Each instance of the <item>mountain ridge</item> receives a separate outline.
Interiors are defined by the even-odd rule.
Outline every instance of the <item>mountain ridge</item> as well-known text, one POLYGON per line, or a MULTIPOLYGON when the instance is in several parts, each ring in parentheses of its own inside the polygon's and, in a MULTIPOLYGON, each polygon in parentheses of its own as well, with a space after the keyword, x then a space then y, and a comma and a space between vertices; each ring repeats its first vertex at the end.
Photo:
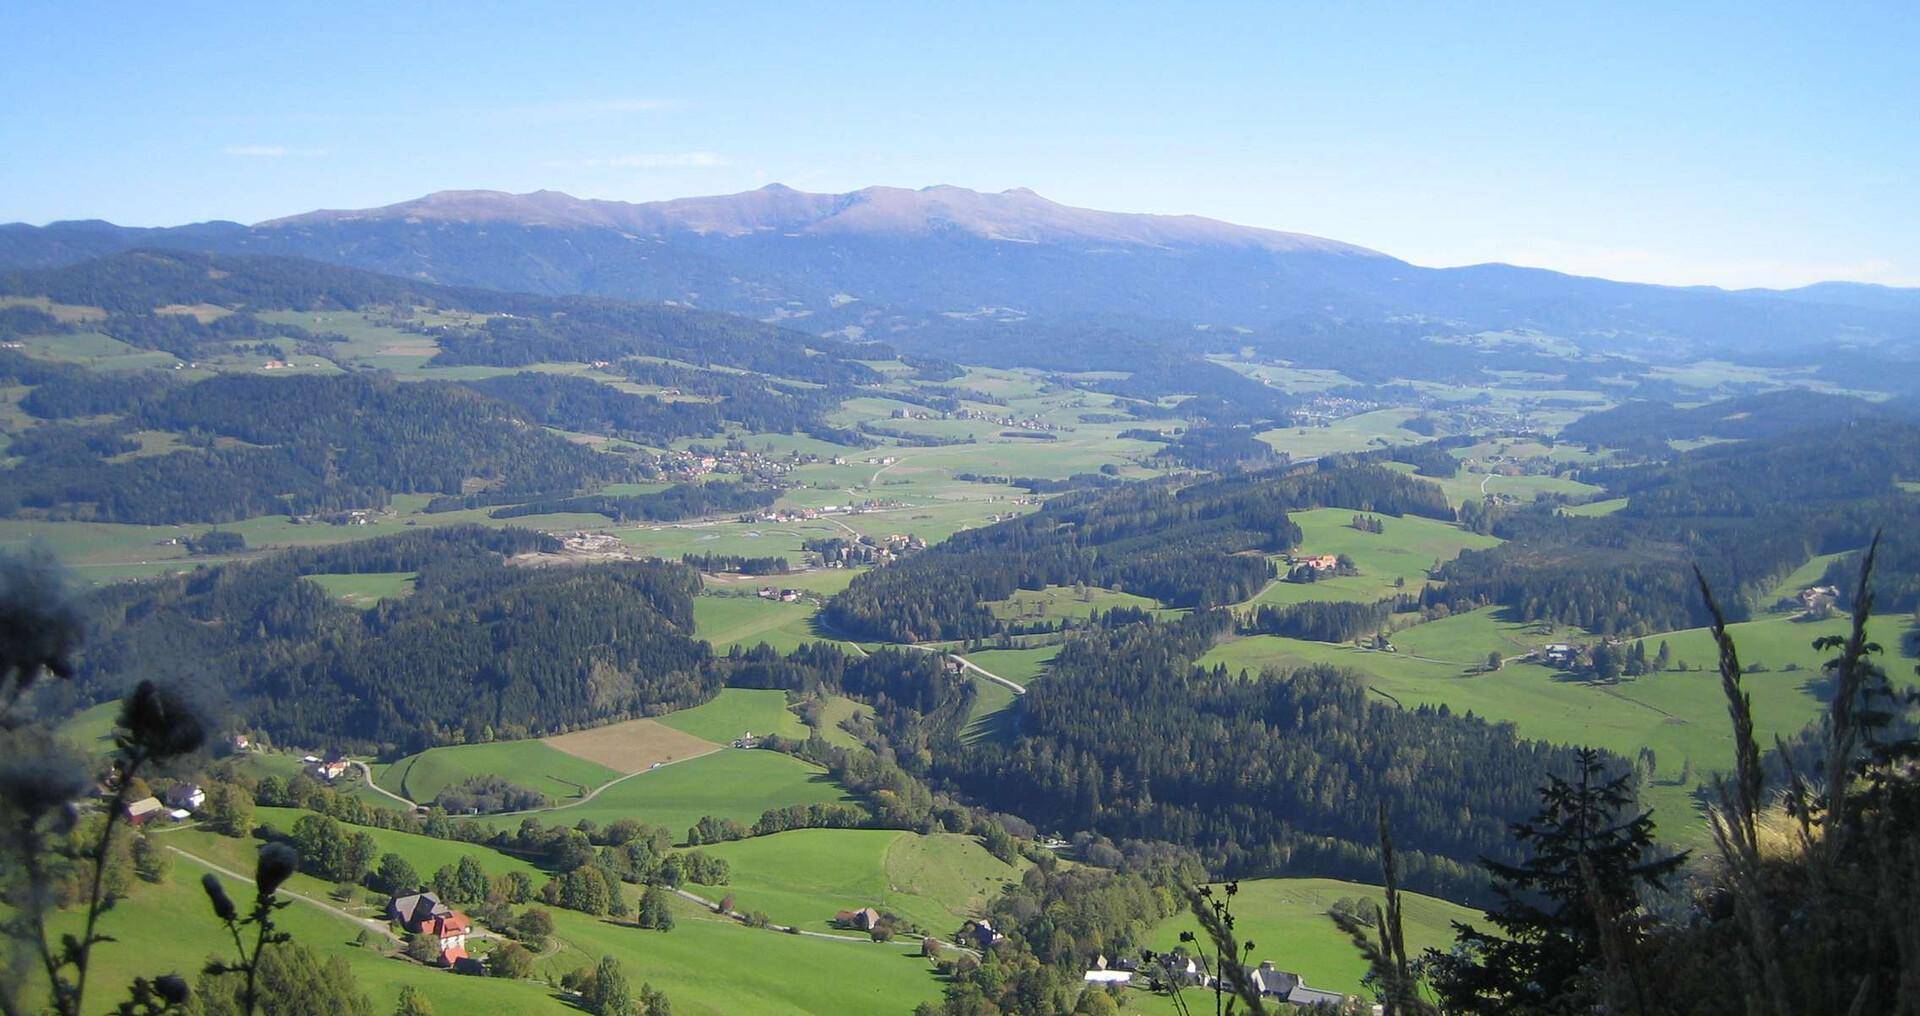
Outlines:
POLYGON ((875 186, 838 194, 805 192, 776 183, 752 191, 638 203, 578 197, 547 189, 518 194, 492 190, 446 190, 376 208, 319 210, 257 222, 258 229, 374 221, 505 222, 523 226, 611 228, 651 235, 678 232, 726 236, 775 231, 832 235, 925 236, 952 229, 989 240, 1038 243, 1093 242, 1154 247, 1233 245, 1275 251, 1310 251, 1382 258, 1389 256, 1357 245, 1305 234, 1241 225, 1200 216, 1100 211, 1053 202, 1024 187, 989 193, 944 184, 913 189, 875 186))

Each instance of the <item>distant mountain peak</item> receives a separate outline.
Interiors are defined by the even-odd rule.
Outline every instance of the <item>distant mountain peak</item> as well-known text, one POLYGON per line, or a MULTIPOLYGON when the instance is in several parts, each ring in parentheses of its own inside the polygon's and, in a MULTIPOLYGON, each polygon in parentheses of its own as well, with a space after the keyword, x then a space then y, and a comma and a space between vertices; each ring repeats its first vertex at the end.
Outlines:
POLYGON ((958 234, 996 241, 1088 247, 1198 248, 1225 247, 1380 257, 1375 251, 1318 237, 1237 225, 1197 216, 1107 212, 1059 204, 1023 187, 988 194, 948 183, 913 189, 876 186, 841 194, 807 193, 777 182, 749 192, 642 203, 584 199, 548 189, 519 194, 487 190, 445 190, 384 207, 356 210, 322 210, 260 223, 261 229, 294 228, 354 221, 419 221, 493 223, 562 228, 608 228, 645 236, 687 232, 726 236, 768 233, 887 237, 917 237, 958 234))

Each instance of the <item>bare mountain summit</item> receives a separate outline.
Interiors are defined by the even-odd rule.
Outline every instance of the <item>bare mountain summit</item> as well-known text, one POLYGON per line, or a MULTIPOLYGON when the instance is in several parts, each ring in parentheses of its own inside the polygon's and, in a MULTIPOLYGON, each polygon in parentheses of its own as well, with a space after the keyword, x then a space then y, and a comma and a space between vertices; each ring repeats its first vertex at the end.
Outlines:
POLYGON ((1197 216, 1105 212, 1062 205, 1023 188, 989 194, 944 184, 919 190, 874 186, 844 194, 814 194, 775 184, 750 192, 642 203, 582 199, 548 189, 519 195, 496 191, 444 191, 376 209, 318 211, 260 223, 262 229, 376 221, 494 223, 563 228, 608 228, 639 235, 695 234, 729 236, 763 233, 831 236, 916 237, 955 233, 996 241, 1088 247, 1102 246, 1172 248, 1228 247, 1277 252, 1305 252, 1384 257, 1365 248, 1312 236, 1236 225, 1197 216))

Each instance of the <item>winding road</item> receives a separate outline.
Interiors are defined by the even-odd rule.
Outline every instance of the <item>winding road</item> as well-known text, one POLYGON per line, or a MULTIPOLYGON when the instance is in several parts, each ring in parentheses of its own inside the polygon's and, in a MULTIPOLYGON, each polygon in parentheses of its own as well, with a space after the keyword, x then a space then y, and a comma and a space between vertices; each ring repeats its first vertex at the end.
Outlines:
POLYGON ((359 770, 364 778, 366 785, 374 791, 400 804, 410 811, 418 807, 417 803, 402 796, 389 791, 377 784, 369 766, 362 762, 355 760, 349 760, 350 766, 359 770))
POLYGON ((963 656, 940 649, 923 645, 907 643, 903 647, 920 651, 939 654, 959 662, 963 667, 1010 689, 1016 694, 1023 695, 1027 692, 1026 687, 989 671, 977 665, 963 656))

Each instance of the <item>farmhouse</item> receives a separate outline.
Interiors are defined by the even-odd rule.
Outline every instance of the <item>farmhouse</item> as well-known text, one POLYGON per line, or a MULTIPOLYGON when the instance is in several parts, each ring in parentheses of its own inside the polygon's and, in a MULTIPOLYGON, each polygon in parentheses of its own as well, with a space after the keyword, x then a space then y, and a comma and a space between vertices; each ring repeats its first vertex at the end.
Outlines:
POLYGON ((840 926, 865 931, 870 931, 882 922, 882 914, 870 907, 863 907, 856 910, 838 911, 835 916, 835 923, 840 926))
POLYGON ((1831 586, 1818 586, 1803 589, 1798 592, 1796 599, 1803 608, 1809 610, 1818 610, 1831 606, 1837 601, 1839 594, 1837 587, 1831 586))
POLYGON ((464 946, 472 925, 464 914, 447 906, 431 891, 392 897, 387 906, 387 919, 402 926, 409 933, 430 936, 438 940, 439 962, 446 966, 453 966, 468 956, 464 946))
POLYGON ((1338 559, 1336 555, 1322 555, 1304 557, 1297 559, 1296 564, 1309 568, 1316 572, 1329 572, 1338 569, 1338 559))
POLYGON ((205 791, 197 784, 183 782, 172 785, 166 792, 164 799, 168 807, 194 812, 204 806, 206 799, 205 791))
POLYGON ((972 942, 975 947, 983 951, 1005 940, 1005 936, 995 930, 990 921, 983 919, 973 922, 972 929, 963 932, 972 942))
POLYGON ((127 820, 131 825, 142 826, 167 813, 166 807, 158 797, 149 796, 139 800, 130 802, 125 806, 127 820))
POLYGON ((1309 988, 1300 975, 1280 970, 1270 961, 1263 961, 1251 975, 1252 983, 1262 995, 1279 999, 1296 1006, 1343 1006, 1347 998, 1341 993, 1309 988))

